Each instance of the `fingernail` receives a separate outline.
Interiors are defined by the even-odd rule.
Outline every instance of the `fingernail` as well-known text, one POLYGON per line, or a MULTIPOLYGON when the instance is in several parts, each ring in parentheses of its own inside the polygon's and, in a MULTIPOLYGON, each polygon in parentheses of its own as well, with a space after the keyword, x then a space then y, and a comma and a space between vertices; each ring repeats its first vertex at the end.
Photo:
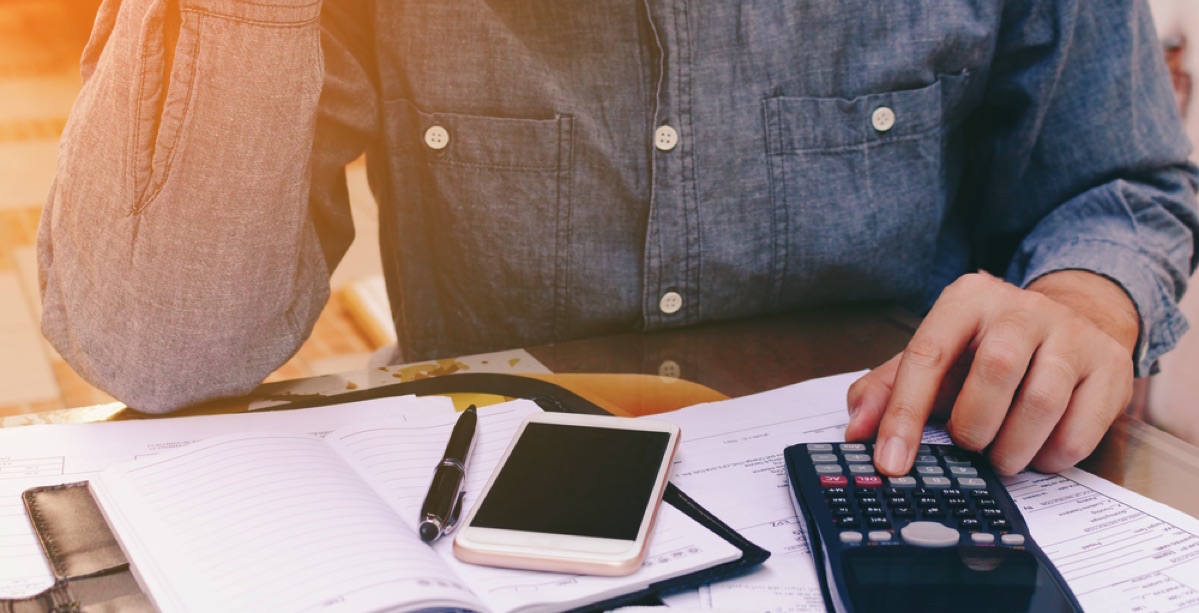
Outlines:
POLYGON ((891 474, 899 474, 904 472, 904 466, 908 458, 908 451, 906 443, 899 437, 892 436, 886 439, 878 450, 876 456, 876 461, 881 471, 891 474))
POLYGON ((846 426, 846 434, 853 431, 855 418, 852 410, 846 426))
POLYGON ((851 422, 861 406, 860 402, 853 405, 848 408, 848 417, 851 422))

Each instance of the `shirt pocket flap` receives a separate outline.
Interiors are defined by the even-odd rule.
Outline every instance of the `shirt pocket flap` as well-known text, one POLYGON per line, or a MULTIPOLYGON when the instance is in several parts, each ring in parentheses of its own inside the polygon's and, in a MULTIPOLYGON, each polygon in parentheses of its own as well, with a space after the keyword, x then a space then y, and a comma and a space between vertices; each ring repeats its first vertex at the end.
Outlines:
POLYGON ((766 100, 767 109, 768 147, 772 156, 799 151, 861 146, 920 135, 940 127, 941 109, 940 81, 922 88, 865 95, 851 99, 833 98, 777 97, 766 100))
POLYGON ((559 145, 562 138, 563 116, 544 119, 519 119, 449 113, 426 113, 406 103, 416 115, 420 138, 430 162, 515 170, 556 170, 561 167, 562 159, 559 145))

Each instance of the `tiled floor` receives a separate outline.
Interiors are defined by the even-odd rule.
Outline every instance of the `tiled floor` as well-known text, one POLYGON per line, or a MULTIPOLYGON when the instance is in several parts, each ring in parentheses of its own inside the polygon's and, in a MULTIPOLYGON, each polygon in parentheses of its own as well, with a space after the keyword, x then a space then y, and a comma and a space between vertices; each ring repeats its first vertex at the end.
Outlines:
MULTIPOLYGON (((35 240, 41 205, 53 179, 57 142, 80 84, 78 61, 90 20, 79 11, 95 10, 95 0, 0 0, 0 417, 108 402, 112 399, 83 380, 42 339, 38 326, 40 315, 35 258, 35 240)), ((296 356, 267 379, 272 381, 364 368, 373 347, 351 318, 337 291, 317 322, 312 338, 300 348, 296 356)), ((357 279, 379 273, 376 221, 361 162, 350 167, 350 181, 358 239, 334 277, 334 290, 357 279)))

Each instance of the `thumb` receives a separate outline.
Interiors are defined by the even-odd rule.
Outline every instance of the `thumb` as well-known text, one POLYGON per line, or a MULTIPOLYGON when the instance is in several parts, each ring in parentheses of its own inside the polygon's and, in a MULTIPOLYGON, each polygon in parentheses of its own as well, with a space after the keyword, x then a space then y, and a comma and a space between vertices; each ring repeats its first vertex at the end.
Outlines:
POLYGON ((883 364, 861 377, 850 386, 847 396, 847 405, 851 418, 844 436, 847 441, 861 441, 872 440, 875 436, 890 397, 902 354, 901 352, 883 364))

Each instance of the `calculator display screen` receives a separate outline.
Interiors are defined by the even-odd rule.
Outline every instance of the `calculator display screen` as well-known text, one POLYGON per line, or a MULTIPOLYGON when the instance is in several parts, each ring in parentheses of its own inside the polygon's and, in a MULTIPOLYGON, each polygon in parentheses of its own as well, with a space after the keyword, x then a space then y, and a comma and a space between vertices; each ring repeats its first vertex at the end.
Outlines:
POLYGON ((635 541, 641 528, 670 439, 670 433, 573 425, 530 423, 525 429, 501 469, 472 522, 477 527, 635 541))
POLYGON ((857 613, 890 612, 909 610, 930 613, 942 611, 963 611, 963 603, 986 603, 986 610, 1001 613, 1074 611, 1052 577, 1029 551, 1000 547, 957 547, 933 549, 905 547, 863 547, 845 551, 842 556, 843 570, 850 598, 857 613))

